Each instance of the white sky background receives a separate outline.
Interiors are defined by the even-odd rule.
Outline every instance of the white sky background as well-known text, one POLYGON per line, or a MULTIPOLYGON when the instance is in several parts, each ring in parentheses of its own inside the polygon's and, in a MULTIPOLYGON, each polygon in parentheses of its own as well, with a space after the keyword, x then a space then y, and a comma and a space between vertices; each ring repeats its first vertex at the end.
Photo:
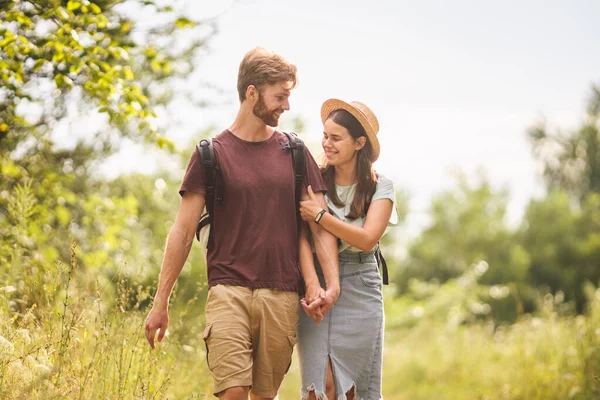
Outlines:
MULTIPOLYGON (((233 121, 238 108, 236 85, 238 66, 245 52, 258 45, 277 51, 299 67, 300 85, 291 93, 291 111, 283 115, 281 123, 299 115, 306 123, 305 141, 319 143, 322 127, 319 114, 321 103, 329 97, 362 101, 375 111, 380 123, 381 156, 375 168, 391 177, 398 187, 407 188, 411 195, 409 230, 414 233, 427 222, 425 213, 434 194, 455 185, 451 170, 459 169, 471 175, 482 166, 496 187, 506 186, 510 189, 509 221, 517 224, 528 199, 543 192, 524 131, 544 115, 551 127, 576 128, 581 120, 591 84, 600 80, 600 0, 557 1, 553 0, 488 2, 476 1, 393 1, 315 0, 293 1, 240 0, 235 2, 188 1, 189 16, 199 18, 226 9, 219 19, 219 33, 211 42, 211 53, 200 61, 196 75, 185 85, 200 85, 200 79, 224 89, 227 104, 196 111, 181 106, 176 117, 186 122, 166 132, 180 146, 188 145, 208 124, 224 129, 233 121)), ((125 156, 114 158, 107 169, 126 171, 139 164, 131 154, 142 154, 128 149, 125 156)), ((317 156, 321 147, 310 145, 317 156)))

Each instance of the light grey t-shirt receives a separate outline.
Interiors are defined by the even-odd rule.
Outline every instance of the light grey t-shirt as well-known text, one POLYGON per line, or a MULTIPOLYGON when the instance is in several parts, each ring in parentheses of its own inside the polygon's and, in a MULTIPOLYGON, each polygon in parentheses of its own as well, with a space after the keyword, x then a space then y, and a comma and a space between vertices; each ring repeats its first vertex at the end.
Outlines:
MULTIPOLYGON (((342 207, 335 206, 326 194, 325 199, 329 209, 329 212, 337 218, 349 224, 361 227, 364 226, 365 218, 349 219, 345 216, 349 214, 353 197, 355 193, 357 184, 347 186, 340 186, 336 185, 336 189, 339 199, 346 205, 342 207)), ((378 173, 378 180, 375 192, 371 202, 382 199, 390 199, 393 203, 393 209, 388 226, 385 231, 384 235, 388 232, 390 228, 398 223, 398 215, 396 207, 395 190, 393 182, 382 174, 378 173)), ((339 253, 346 250, 354 252, 361 252, 362 250, 352 246, 340 239, 339 253)))

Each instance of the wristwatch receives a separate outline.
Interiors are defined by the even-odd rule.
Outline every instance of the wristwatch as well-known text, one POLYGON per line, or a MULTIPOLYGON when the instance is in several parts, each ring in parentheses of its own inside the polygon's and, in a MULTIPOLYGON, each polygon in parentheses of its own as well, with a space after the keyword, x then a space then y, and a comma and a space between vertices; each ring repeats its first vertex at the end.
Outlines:
POLYGON ((319 224, 323 216, 326 211, 327 210, 323 209, 316 215, 314 222, 315 221, 316 224, 319 224))

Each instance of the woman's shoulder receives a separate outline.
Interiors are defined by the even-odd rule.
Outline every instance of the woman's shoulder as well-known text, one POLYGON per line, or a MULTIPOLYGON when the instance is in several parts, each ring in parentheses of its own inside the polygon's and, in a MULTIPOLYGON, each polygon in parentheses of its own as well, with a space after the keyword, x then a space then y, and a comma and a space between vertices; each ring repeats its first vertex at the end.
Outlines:
POLYGON ((378 172, 376 172, 377 176, 377 187, 394 187, 394 182, 389 177, 382 173, 378 172))
POLYGON ((395 187, 393 182, 390 178, 383 174, 377 171, 377 184, 375 192, 373 198, 374 200, 380 198, 390 197, 390 196, 394 197, 395 191, 395 187))

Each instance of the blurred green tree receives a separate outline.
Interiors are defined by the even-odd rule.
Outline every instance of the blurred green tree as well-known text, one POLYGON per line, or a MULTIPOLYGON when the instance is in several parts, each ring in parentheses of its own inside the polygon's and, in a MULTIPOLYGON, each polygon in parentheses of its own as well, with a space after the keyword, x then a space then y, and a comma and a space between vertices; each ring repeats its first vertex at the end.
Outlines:
POLYGON ((583 291, 585 283, 590 282, 598 287, 600 283, 600 212, 599 206, 600 192, 600 89, 593 85, 584 118, 580 127, 573 131, 565 132, 549 133, 545 123, 540 121, 528 130, 528 135, 532 144, 533 154, 543 167, 543 175, 548 192, 546 199, 532 201, 529 205, 524 218, 523 235, 523 244, 531 257, 530 280, 535 286, 544 286, 553 292, 564 291, 567 300, 574 300, 578 311, 583 312, 587 301, 583 291))
POLYGON ((513 282, 523 282, 527 278, 528 256, 516 239, 514 232, 508 227, 505 220, 508 197, 506 190, 495 191, 483 176, 477 184, 471 186, 464 175, 458 175, 458 185, 456 189, 439 194, 432 200, 431 211, 431 223, 409 248, 407 260, 402 268, 397 280, 398 288, 402 291, 406 290, 409 281, 412 277, 427 280, 435 279, 442 283, 463 274, 471 264, 486 260, 490 268, 480 280, 483 284, 493 284, 513 282))
POLYGON ((589 193, 600 193, 600 88, 594 85, 588 103, 586 113, 581 125, 577 130, 565 133, 560 131, 554 133, 550 133, 544 121, 539 122, 528 129, 528 136, 532 144, 534 157, 543 165, 543 177, 549 190, 561 189, 578 201, 582 201, 589 193))
POLYGON ((168 221, 173 218, 173 203, 178 185, 166 177, 125 177, 114 182, 106 182, 95 173, 99 162, 118 149, 120 139, 125 138, 170 150, 175 147, 154 128, 155 108, 167 106, 174 97, 175 84, 191 73, 215 30, 214 21, 192 21, 174 7, 157 5, 154 1, 120 0, 72 1, 2 1, 0 7, 0 235, 2 239, 0 255, 0 281, 17 289, 12 295, 14 311, 21 314, 33 304, 42 307, 55 301, 60 285, 57 281, 58 273, 72 258, 70 241, 78 243, 75 261, 83 272, 76 277, 111 293, 117 274, 145 272, 134 276, 139 280, 155 279, 168 221), (56 132, 80 116, 89 117, 88 124, 79 137, 71 136, 57 145, 56 132), (144 14, 144 24, 137 24, 138 13, 144 14))
POLYGON ((567 192, 553 191, 544 199, 531 201, 525 213, 522 231, 523 245, 530 257, 529 280, 532 285, 545 288, 554 293, 560 291, 564 292, 566 301, 574 301, 578 312, 584 312, 587 301, 584 290, 586 281, 598 286, 600 282, 600 215, 600 194, 591 193, 586 196, 581 204, 575 206, 567 192))
MULTIPOLYGON (((193 71, 197 56, 216 29, 211 21, 197 22, 181 15, 172 7, 159 7, 154 1, 116 0, 76 1, 25 1, 3 1, 0 6, 0 115, 0 152, 11 151, 26 138, 33 137, 35 142, 57 128, 60 122, 74 112, 69 107, 90 114, 94 111, 106 114, 111 127, 118 129, 118 135, 154 141, 161 147, 173 148, 172 142, 159 135, 152 123, 156 106, 168 102, 173 95, 171 87, 174 79, 185 77, 193 71), (136 26, 135 13, 144 11, 145 21, 142 27, 136 26)), ((89 131, 85 142, 93 147, 95 156, 108 152, 113 148, 115 129, 101 129, 96 132, 89 131)))

